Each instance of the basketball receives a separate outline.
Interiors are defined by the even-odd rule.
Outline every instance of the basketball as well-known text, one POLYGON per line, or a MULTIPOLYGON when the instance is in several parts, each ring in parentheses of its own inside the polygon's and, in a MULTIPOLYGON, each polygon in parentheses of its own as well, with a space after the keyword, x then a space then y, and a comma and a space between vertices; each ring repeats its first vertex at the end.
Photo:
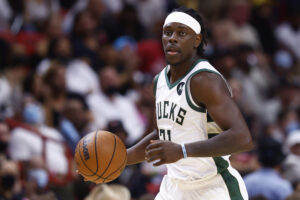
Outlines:
POLYGON ((92 132, 83 137, 78 143, 76 147, 75 154, 75 162, 79 173, 87 180, 96 183, 105 183, 110 182, 119 177, 127 163, 127 154, 126 147, 118 136, 108 131, 98 130, 99 131, 92 132))

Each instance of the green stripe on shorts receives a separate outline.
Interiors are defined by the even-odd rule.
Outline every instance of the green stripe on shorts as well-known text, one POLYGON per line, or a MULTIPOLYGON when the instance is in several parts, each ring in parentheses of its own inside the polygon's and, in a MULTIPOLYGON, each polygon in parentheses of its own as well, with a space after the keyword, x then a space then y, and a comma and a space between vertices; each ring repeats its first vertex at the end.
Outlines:
POLYGON ((239 184, 236 178, 226 169, 221 174, 222 177, 226 185, 229 192, 229 193, 231 200, 244 200, 240 191, 239 184))
POLYGON ((218 173, 221 175, 224 181, 229 192, 230 198, 232 200, 244 200, 240 191, 239 184, 237 180, 228 170, 229 164, 224 158, 220 157, 214 157, 215 165, 216 163, 218 173))

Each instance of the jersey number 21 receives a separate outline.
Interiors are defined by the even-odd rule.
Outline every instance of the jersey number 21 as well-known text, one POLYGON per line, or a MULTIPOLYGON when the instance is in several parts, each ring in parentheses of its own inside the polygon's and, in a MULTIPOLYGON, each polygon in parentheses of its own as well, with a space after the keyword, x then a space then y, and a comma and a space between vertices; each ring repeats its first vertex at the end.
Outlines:
POLYGON ((160 129, 159 130, 159 136, 160 140, 167 140, 171 141, 171 131, 170 130, 160 129))

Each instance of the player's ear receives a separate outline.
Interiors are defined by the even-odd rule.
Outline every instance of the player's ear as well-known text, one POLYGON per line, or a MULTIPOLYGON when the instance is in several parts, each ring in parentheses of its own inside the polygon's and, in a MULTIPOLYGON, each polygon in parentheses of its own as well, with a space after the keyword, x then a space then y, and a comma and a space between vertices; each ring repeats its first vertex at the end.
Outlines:
POLYGON ((201 43, 202 39, 202 34, 201 33, 196 35, 196 39, 194 45, 195 48, 198 48, 201 43))

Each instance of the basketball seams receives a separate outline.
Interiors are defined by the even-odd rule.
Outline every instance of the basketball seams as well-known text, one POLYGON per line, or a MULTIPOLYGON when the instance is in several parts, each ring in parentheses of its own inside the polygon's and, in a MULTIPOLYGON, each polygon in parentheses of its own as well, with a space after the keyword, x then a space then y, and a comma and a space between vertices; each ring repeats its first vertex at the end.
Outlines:
POLYGON ((95 145, 95 152, 96 156, 94 157, 96 157, 96 161, 97 167, 95 172, 97 175, 98 169, 98 156, 97 151, 98 153, 97 148, 97 137, 98 131, 96 131, 95 136, 94 147, 95 145))
MULTIPOLYGON (((108 175, 103 178, 107 178, 113 175, 114 174, 122 168, 126 167, 124 166, 123 166, 127 159, 127 154, 125 150, 124 154, 125 152, 125 156, 121 154, 120 156, 120 154, 116 154, 115 157, 117 156, 118 157, 124 157, 124 159, 122 163, 121 162, 120 167, 116 167, 118 168, 116 169, 108 175)), ((122 149, 123 145, 122 141, 118 138, 115 139, 117 139, 116 148, 116 152, 120 151, 117 149, 122 149)))
MULTIPOLYGON (((116 148, 116 136, 114 135, 113 134, 114 138, 114 144, 113 153, 111 157, 110 161, 103 172, 99 177, 93 180, 96 181, 100 179, 98 178, 103 178, 102 177, 105 173, 109 167, 114 157, 116 148)), ((104 183, 104 180, 103 181, 104 183)))
MULTIPOLYGON (((97 174, 96 175, 97 171, 95 172, 92 171, 94 170, 92 170, 88 167, 83 159, 80 150, 79 152, 80 158, 85 167, 91 172, 93 173, 89 175, 81 172, 80 173, 85 176, 97 176, 99 180, 99 178, 103 178, 97 174)), ((80 143, 84 142, 82 140, 79 144, 79 150, 82 144, 80 143)), ((97 169, 98 171, 98 162, 97 164, 97 169)), ((96 131, 95 136, 97 133, 96 131)))
POLYGON ((105 180, 110 178, 107 178, 111 176, 122 168, 124 168, 126 167, 122 165, 126 162, 127 158, 127 156, 125 156, 125 158, 123 162, 120 167, 108 175, 109 176, 104 177, 104 181, 105 180))
POLYGON ((75 150, 75 158, 78 165, 78 169, 80 169, 84 172, 79 171, 79 175, 80 174, 85 177, 89 181, 91 181, 97 184, 102 183, 110 182, 116 179, 122 172, 126 166, 127 154, 125 149, 124 153, 124 145, 118 136, 106 131, 96 130, 93 135, 89 136, 91 142, 87 142, 87 147, 90 151, 92 158, 91 160, 85 160, 84 154, 85 146, 84 140, 80 141, 77 146, 75 150), (105 144, 105 140, 110 141, 109 144, 105 144), (123 161, 119 158, 123 157, 123 161), (93 153, 93 148, 95 150, 93 153), (104 161, 106 163, 101 163, 104 161), (96 167, 94 171, 94 167, 96 167), (95 162, 96 160, 96 166, 95 162))

